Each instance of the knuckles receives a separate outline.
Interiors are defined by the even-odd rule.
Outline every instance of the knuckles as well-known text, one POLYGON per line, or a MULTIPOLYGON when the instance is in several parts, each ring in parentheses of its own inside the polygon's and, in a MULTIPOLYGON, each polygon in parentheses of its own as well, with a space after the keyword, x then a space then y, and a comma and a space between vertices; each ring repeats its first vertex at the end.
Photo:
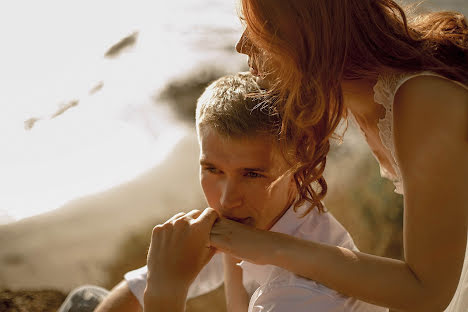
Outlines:
POLYGON ((173 222, 173 228, 178 229, 182 229, 186 228, 190 226, 190 222, 192 219, 188 217, 183 217, 185 218, 181 218, 173 222))
POLYGON ((156 237, 164 232, 167 232, 168 230, 168 226, 167 228, 166 224, 159 224, 154 227, 152 231, 152 236, 153 238, 156 237))
POLYGON ((206 208, 205 211, 202 211, 195 209, 184 215, 182 214, 177 218, 173 220, 170 219, 163 224, 159 224, 153 227, 152 233, 153 237, 164 234, 170 234, 174 232, 179 232, 188 231, 195 225, 194 221, 196 220, 195 216, 199 216, 201 213, 205 213, 203 223, 208 222, 213 223, 219 216, 215 209, 211 208, 206 208))

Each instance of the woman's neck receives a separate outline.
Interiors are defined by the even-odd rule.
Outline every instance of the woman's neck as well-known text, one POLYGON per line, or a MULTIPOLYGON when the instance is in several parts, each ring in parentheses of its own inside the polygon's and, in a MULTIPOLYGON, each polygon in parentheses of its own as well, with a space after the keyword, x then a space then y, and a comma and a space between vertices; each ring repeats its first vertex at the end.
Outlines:
POLYGON ((361 126, 374 124, 376 119, 380 118, 382 108, 380 105, 376 105, 374 101, 374 93, 373 88, 376 82, 371 80, 363 80, 347 80, 342 82, 342 86, 345 108, 349 109, 361 126))

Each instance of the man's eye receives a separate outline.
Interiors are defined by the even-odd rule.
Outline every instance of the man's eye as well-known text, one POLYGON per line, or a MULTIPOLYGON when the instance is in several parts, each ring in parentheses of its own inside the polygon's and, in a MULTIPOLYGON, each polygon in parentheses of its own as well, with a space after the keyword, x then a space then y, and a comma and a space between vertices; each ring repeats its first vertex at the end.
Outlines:
POLYGON ((216 174, 220 172, 217 168, 211 167, 206 167, 204 168, 203 169, 203 170, 208 172, 211 173, 216 174))
POLYGON ((264 176, 256 172, 247 172, 245 175, 245 176, 253 178, 257 178, 262 177, 264 176))

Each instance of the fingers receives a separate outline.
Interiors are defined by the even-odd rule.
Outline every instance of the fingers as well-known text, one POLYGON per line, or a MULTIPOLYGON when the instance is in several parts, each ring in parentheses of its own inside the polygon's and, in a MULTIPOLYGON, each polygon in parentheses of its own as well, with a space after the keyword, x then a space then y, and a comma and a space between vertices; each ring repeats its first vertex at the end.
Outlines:
POLYGON ((185 213, 183 212, 179 212, 181 213, 178 213, 173 216, 164 223, 169 223, 176 220, 185 215, 185 213))
POLYGON ((187 213, 183 212, 181 212, 176 214, 166 221, 164 224, 171 223, 185 217, 192 218, 192 219, 198 217, 201 213, 201 211, 197 210, 193 210, 187 213))
POLYGON ((219 216, 217 212, 212 208, 206 208, 198 217, 194 222, 199 223, 205 223, 210 225, 210 228, 218 218, 219 216))
POLYGON ((232 229, 236 230, 235 229, 244 227, 246 225, 224 218, 218 218, 214 223, 211 230, 211 234, 214 235, 219 234, 223 234, 226 232, 232 231, 232 229))
POLYGON ((202 211, 198 210, 193 210, 186 214, 186 217, 189 217, 195 219, 201 215, 202 213, 202 211))

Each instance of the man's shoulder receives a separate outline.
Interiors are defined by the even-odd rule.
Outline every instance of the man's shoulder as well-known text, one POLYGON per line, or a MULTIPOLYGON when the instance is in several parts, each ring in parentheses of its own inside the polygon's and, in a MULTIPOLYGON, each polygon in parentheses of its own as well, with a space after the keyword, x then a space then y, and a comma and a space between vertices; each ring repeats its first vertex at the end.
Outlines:
POLYGON ((357 250, 353 240, 349 233, 339 221, 335 218, 331 212, 327 211, 323 212, 319 212, 314 208, 308 215, 304 216, 305 219, 298 228, 294 236, 302 239, 309 240, 325 244, 343 247, 348 249, 357 250))

